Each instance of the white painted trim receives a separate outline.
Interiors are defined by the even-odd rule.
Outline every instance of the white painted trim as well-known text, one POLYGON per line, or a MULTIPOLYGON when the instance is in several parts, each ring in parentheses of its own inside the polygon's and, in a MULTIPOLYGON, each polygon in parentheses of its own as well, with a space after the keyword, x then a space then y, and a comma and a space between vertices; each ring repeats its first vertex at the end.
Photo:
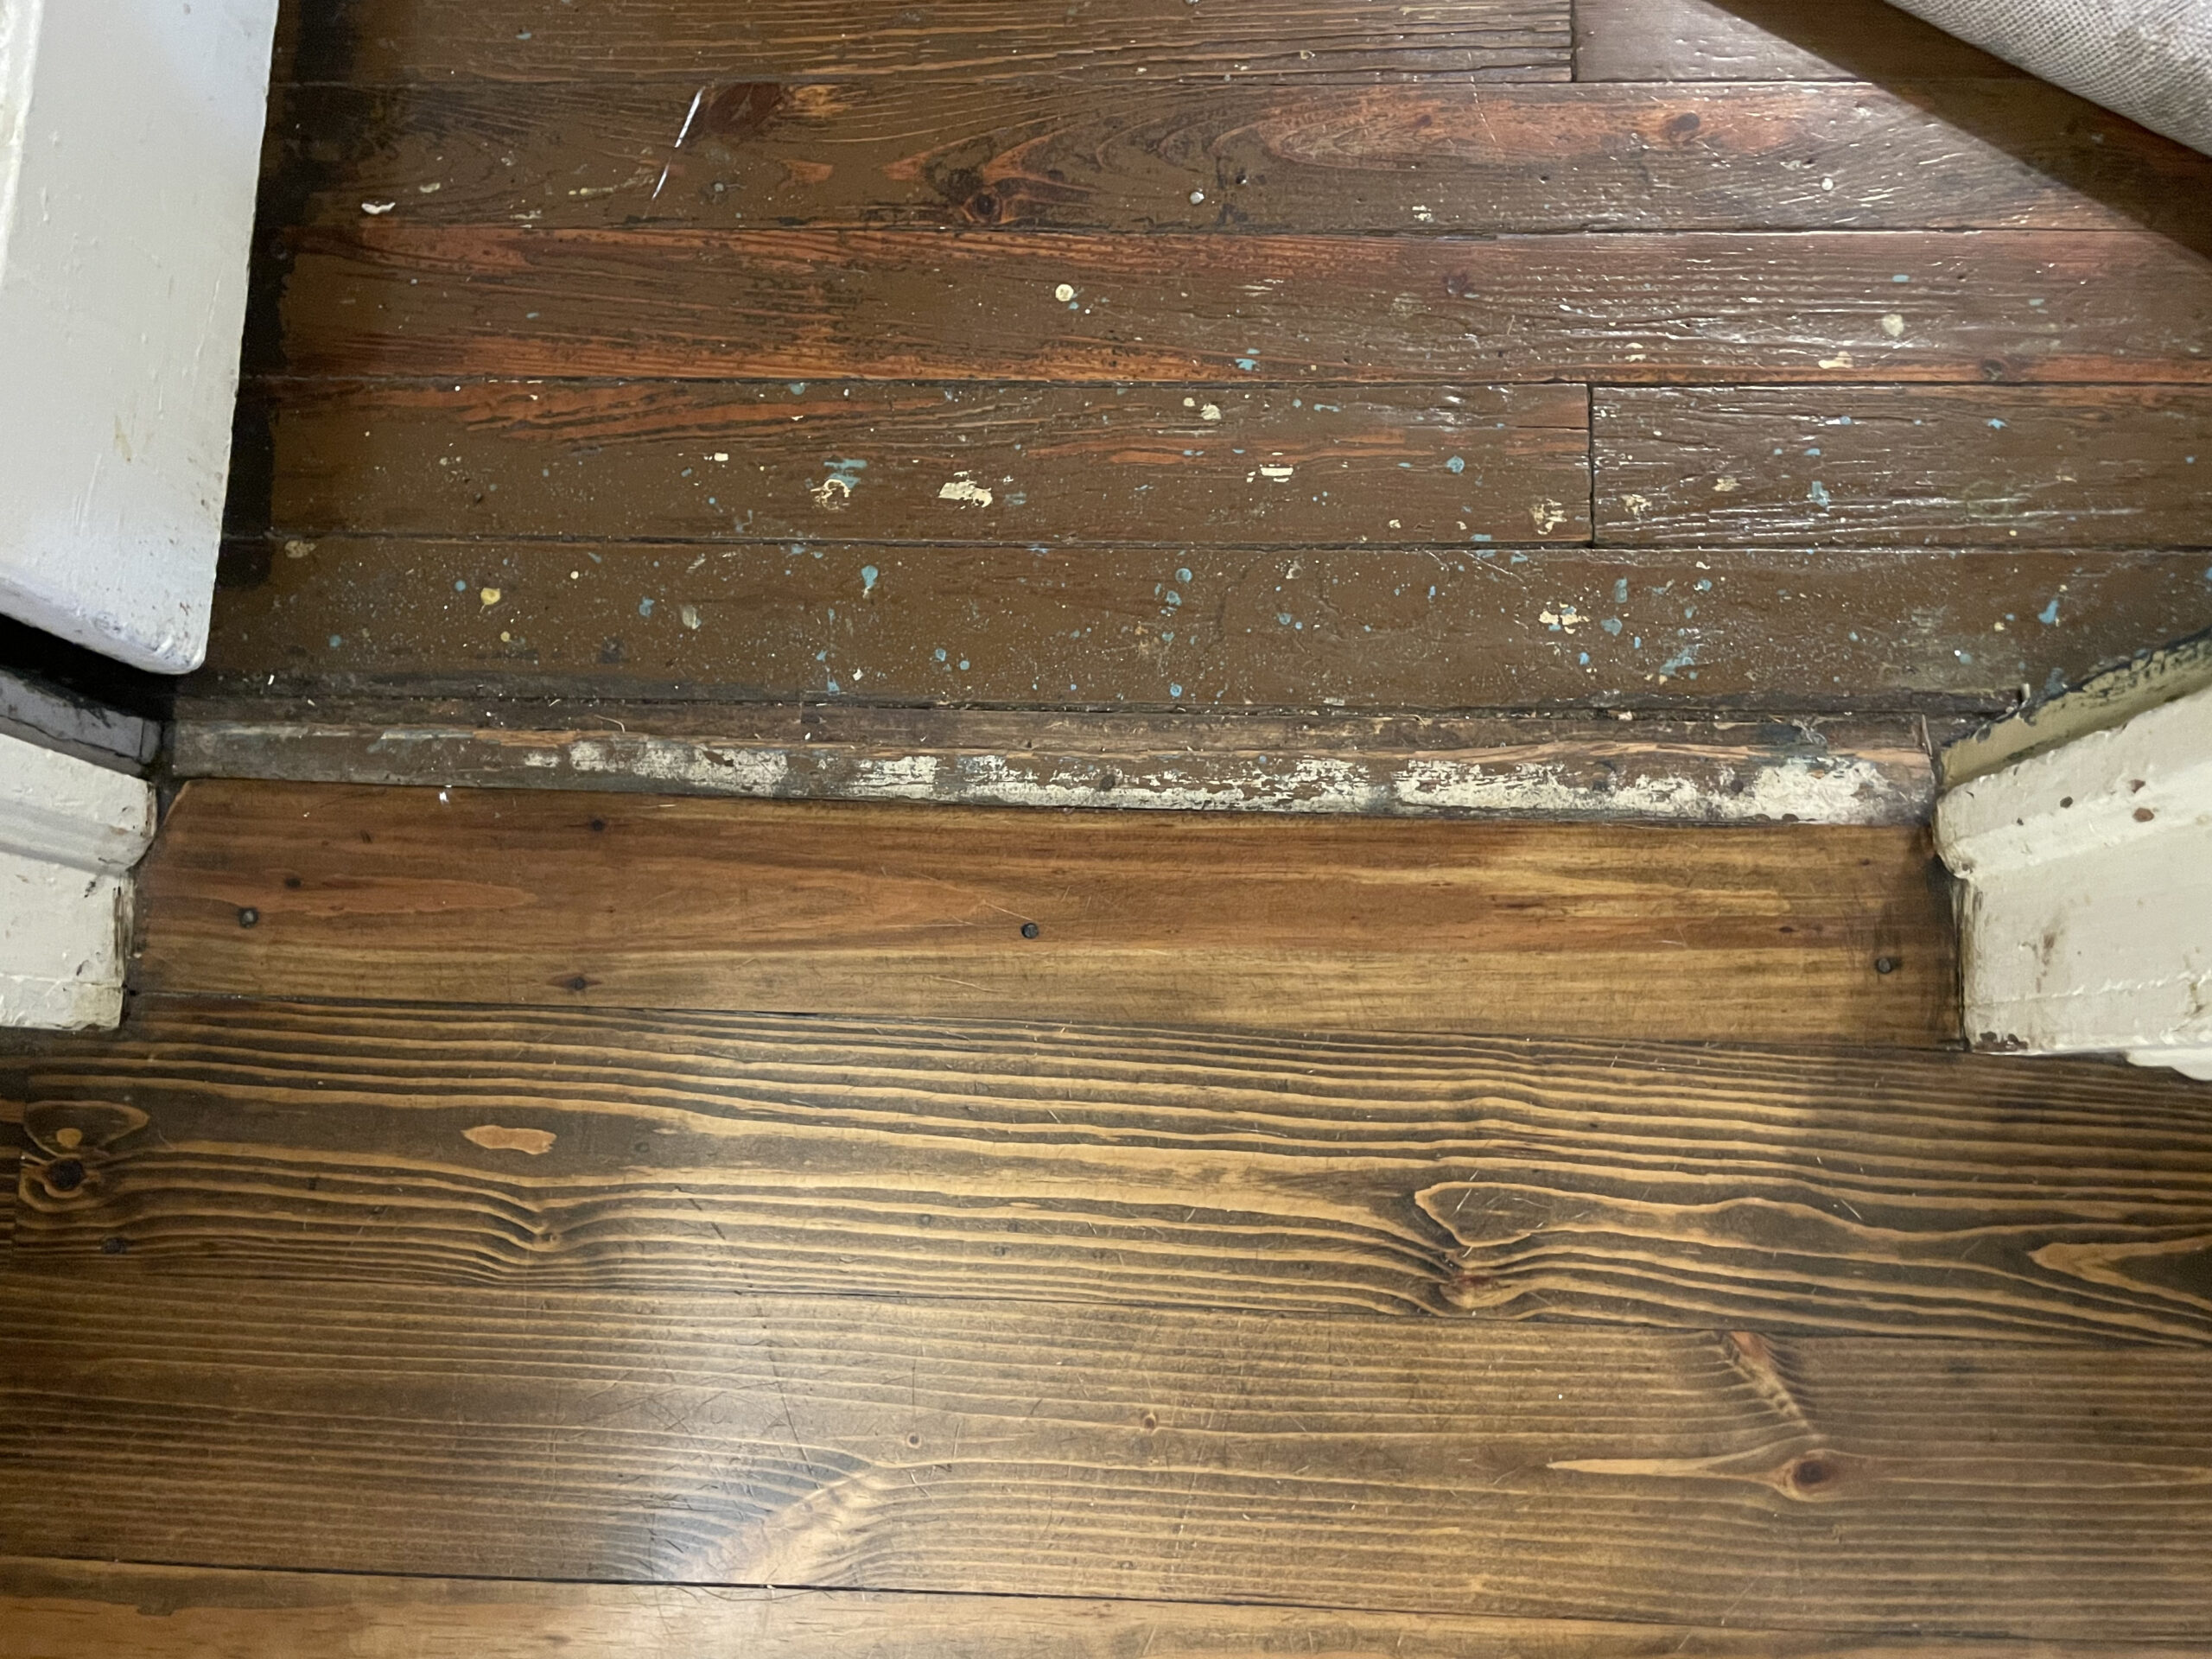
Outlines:
POLYGON ((204 655, 226 488, 276 0, 0 0, 0 609, 64 638, 156 672, 186 672, 204 655))
POLYGON ((2212 1071, 2212 689, 2204 690, 1961 786, 1938 803, 1938 849, 1967 887, 1962 920, 1967 1031, 1980 1045, 2037 1053, 2121 1052, 2139 1064, 2171 1065, 2199 1076, 2212 1071))
POLYGON ((54 1027, 111 1027, 119 1020, 131 899, 130 870, 151 844, 156 810, 151 789, 134 778, 0 734, 0 1026, 54 1027))

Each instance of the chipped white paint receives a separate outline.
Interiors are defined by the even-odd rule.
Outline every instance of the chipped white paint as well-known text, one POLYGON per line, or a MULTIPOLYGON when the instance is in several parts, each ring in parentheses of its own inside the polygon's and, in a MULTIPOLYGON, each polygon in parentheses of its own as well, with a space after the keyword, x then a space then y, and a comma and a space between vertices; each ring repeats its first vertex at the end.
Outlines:
POLYGON ((73 641, 158 672, 195 668, 204 652, 226 480, 276 0, 0 0, 0 609, 73 641))
MULTIPOLYGON (((1926 811, 1927 780, 1852 753, 1738 756, 1717 767, 1694 748, 1676 753, 1610 744, 1604 784, 1592 784, 1548 747, 1437 753, 1086 755, 944 750, 883 753, 839 744, 798 746, 628 734, 487 733, 464 728, 393 728, 369 747, 395 761, 388 773, 348 769, 332 780, 420 782, 423 756, 445 756, 478 778, 493 763, 526 768, 535 783, 602 789, 616 780, 677 792, 741 798, 932 801, 1016 807, 1262 811, 1317 815, 1468 816, 1715 823, 1796 821, 1817 823, 1917 823, 1926 811)), ((346 736, 347 728, 242 728, 240 737, 264 756, 279 740, 346 736)))
POLYGON ((112 1027, 120 1017, 124 960, 130 902, 130 871, 151 842, 156 820, 152 791, 137 779, 0 734, 0 1025, 49 1027, 112 1027))
POLYGON ((1567 516, 1563 505, 1555 500, 1544 498, 1531 504, 1530 515, 1538 534, 1549 535, 1565 523, 1567 516))
POLYGON ((397 205, 396 200, 365 200, 360 204, 361 213, 370 216, 381 216, 393 212, 397 205))
POLYGON ((828 510, 839 510, 848 503, 854 492, 854 484, 851 478, 831 473, 810 492, 818 505, 828 510))
POLYGON ((1290 465, 1270 465, 1259 466, 1257 472, 1260 477, 1275 482, 1287 481, 1294 477, 1295 468, 1290 465))
POLYGON ((994 493, 987 486, 976 483, 969 474, 963 472, 952 480, 942 485, 938 493, 939 499, 963 504, 985 507, 992 505, 995 499, 994 493))
POLYGON ((1224 418, 1222 410, 1218 405, 1210 403, 1201 406, 1200 414, 1202 420, 1211 423, 1220 422, 1224 418))
POLYGON ((2212 689, 2207 689, 1963 785, 1943 798, 1937 815, 1939 849, 1968 887, 1963 918, 1967 1033, 1983 1045, 2040 1053, 2121 1051, 2140 1064, 2172 1065, 2201 1076, 2212 1040, 2212 689))
POLYGON ((1651 504, 1648 497, 1639 493, 1624 493, 1621 499, 1623 507, 1634 517, 1640 518, 1649 511, 1651 504))
POLYGON ((1906 331, 1906 322, 1903 315, 1892 313, 1884 315, 1881 321, 1881 326, 1885 334, 1893 339, 1901 339, 1906 331))

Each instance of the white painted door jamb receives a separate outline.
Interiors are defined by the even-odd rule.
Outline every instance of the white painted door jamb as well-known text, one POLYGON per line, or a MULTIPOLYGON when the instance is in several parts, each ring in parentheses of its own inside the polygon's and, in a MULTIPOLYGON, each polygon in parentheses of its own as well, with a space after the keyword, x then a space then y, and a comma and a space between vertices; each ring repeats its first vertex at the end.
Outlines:
POLYGON ((1959 786, 1938 803, 1938 849, 1967 887, 1962 922, 1967 1031, 1977 1046, 2034 1053, 2120 1052, 2138 1064, 2168 1066, 2212 1081, 2212 688, 2207 688, 1959 786))
POLYGON ((0 733, 0 1025, 60 1028, 114 1026, 119 1021, 130 917, 131 870, 152 842, 156 812, 153 791, 137 778, 0 733))

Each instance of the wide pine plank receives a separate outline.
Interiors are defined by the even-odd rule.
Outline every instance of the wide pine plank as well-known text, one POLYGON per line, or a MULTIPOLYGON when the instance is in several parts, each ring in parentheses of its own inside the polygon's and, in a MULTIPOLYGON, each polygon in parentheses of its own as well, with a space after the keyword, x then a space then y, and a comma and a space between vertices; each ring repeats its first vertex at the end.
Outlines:
POLYGON ((1912 1340, 1506 1326, 877 1299, 601 1294, 240 1281, 200 1295, 124 1258, 0 1275, 0 1447, 15 1475, 0 1488, 0 1546, 11 1553, 390 1573, 1276 1602, 1481 1615, 1875 1632, 1901 1627, 2103 1640, 2212 1635, 2208 1355, 1912 1340))
POLYGON ((302 1655, 404 1654, 410 1659, 542 1659, 549 1653, 585 1653, 603 1659, 696 1659, 727 1653, 758 1659, 940 1659, 949 1652, 987 1659, 1269 1659, 1292 1653, 1326 1659, 1389 1653, 1401 1659, 2145 1659, 2138 1643, 2031 1643, 1987 1637, 1904 1637, 1410 1614, 1373 1614, 1262 1606, 653 1585, 596 1585, 203 1569, 0 1557, 0 1651, 15 1659, 96 1655, 112 1659, 301 1659, 302 1655))
POLYGON ((2205 505, 2212 486, 2212 393, 2132 387, 1859 387, 1808 391, 1750 388, 1602 390, 1594 398, 1599 541, 1605 543, 1942 545, 2193 546, 2212 540, 2205 505))
POLYGON ((1233 7, 1174 0, 1096 0, 1075 7, 1033 7, 1014 0, 942 0, 925 9, 902 0, 622 0, 552 10, 524 0, 320 0, 296 10, 280 47, 277 78, 374 85, 459 79, 530 83, 597 78, 671 81, 667 137, 679 134, 693 87, 726 77, 735 66, 759 79, 921 79, 952 86, 1053 75, 1133 83, 1142 77, 1370 79, 1412 73, 1508 79, 1568 78, 1568 0, 1455 0, 1385 10, 1359 0, 1242 0, 1233 7))
POLYGON ((1910 830, 1818 826, 1659 831, 1622 826, 1140 814, 1060 814, 513 791, 327 787, 202 780, 187 785, 139 881, 145 934, 136 978, 142 988, 486 1003, 721 1008, 1379 1029, 1451 1029, 1787 1041, 1946 1042, 1957 1035, 1952 929, 1921 835, 1910 830))
POLYGON ((276 343, 257 345, 252 366, 314 373, 1151 382, 1508 381, 2212 381, 2212 264, 2154 232, 2000 231, 1465 238, 795 231, 544 230, 417 226, 392 216, 289 233, 276 343))
POLYGON ((1459 79, 1344 86, 1300 79, 954 81, 908 76, 827 85, 741 80, 710 85, 681 147, 671 119, 690 90, 626 79, 530 85, 473 80, 396 88, 315 85, 289 89, 272 118, 271 183, 290 224, 355 225, 371 201, 407 223, 607 229, 641 223, 721 229, 763 224, 1318 232, 1886 229, 2152 226, 2188 238, 2212 230, 2212 160, 2048 85, 2028 78, 1936 84, 1523 84, 1471 88, 1459 79))
POLYGON ((2019 74, 2011 65, 1881 0, 1576 0, 1576 78, 1580 80, 1879 80, 1975 78, 2019 74))
POLYGON ((1264 1310, 1618 1320, 1688 1327, 2206 1344, 2212 1333, 2202 1288, 2212 1259, 2212 1088, 2108 1066, 1967 1058, 1409 1037, 1267 1039, 1171 1030, 229 1002, 143 997, 121 1039, 57 1040, 0 1066, 0 1090, 26 1098, 33 1152, 16 1217, 19 1262, 122 1254, 176 1273, 607 1290, 842 1291, 1264 1310))
POLYGON ((715 544, 286 537, 231 546, 203 684, 317 697, 380 688, 399 694, 874 701, 1101 708, 1421 710, 1719 703, 1785 711, 2010 709, 2021 688, 2073 683, 2156 640, 2212 625, 2204 554, 1929 550, 1318 549, 887 547, 842 542, 715 544), (2017 626, 2060 600, 2060 626, 2017 626))
POLYGON ((1016 541, 1316 544, 1585 541, 1589 537, 1588 392, 1580 385, 1286 389, 1233 384, 1108 389, 780 383, 627 382, 620 385, 499 382, 277 385, 275 393, 273 521, 286 532, 669 538, 834 537, 845 541, 1016 541))

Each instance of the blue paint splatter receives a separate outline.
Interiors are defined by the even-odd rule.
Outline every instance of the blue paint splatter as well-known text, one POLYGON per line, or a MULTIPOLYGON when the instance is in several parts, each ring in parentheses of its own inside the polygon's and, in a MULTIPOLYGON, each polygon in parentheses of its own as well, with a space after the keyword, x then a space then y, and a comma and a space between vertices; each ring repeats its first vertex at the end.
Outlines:
POLYGON ((959 660, 957 666, 962 671, 968 671, 970 666, 969 659, 963 658, 959 660))
POLYGON ((794 395, 802 395, 806 391, 808 384, 803 380, 788 383, 788 390, 794 395))
POLYGON ((334 634, 328 637, 328 645, 334 649, 340 647, 343 644, 342 635, 334 634))
POLYGON ((2001 419, 1996 418, 1990 418, 1986 423, 1991 429, 2001 430, 2006 429, 2007 423, 2001 419))
POLYGON ((1462 456, 1454 455, 1447 459, 1446 464, 1447 470, 1455 474, 1463 474, 1465 469, 1465 461, 1462 456))
POLYGON ((1590 659, 1589 654, 1585 651, 1579 654, 1579 665, 1588 665, 1590 659))
POLYGON ((1236 366, 1241 370, 1247 372, 1255 372, 1258 366, 1258 359, 1255 357, 1247 356, 1236 359, 1236 366))
POLYGON ((872 591, 878 581, 879 574, 877 568, 872 565, 864 565, 861 571, 864 594, 872 591))
POLYGON ((1192 582, 1193 578, 1192 572, 1187 568, 1178 569, 1175 574, 1177 581, 1186 585, 1192 582))
POLYGON ((1601 620, 1600 627, 1610 635, 1617 637, 1623 632, 1624 625, 1619 618, 1607 618, 1601 620))
POLYGON ((1816 480, 1811 485, 1808 499, 1815 502, 1825 511, 1831 506, 1831 495, 1822 482, 1816 480))
POLYGON ((1912 279, 1910 275, 1900 273, 1893 276, 1892 280, 1894 283, 1904 284, 1910 283, 1912 279))
POLYGON ((1183 601, 1181 594, 1177 590, 1170 589, 1166 591, 1163 596, 1165 604, 1169 607, 1179 607, 1183 601))
POLYGON ((1618 578, 1613 586, 1613 598, 1617 603, 1625 603, 1629 597, 1629 584, 1626 578, 1618 578))
POLYGON ((638 608, 638 613, 640 617, 650 618, 652 614, 654 601, 650 596, 640 599, 638 608))
POLYGON ((2054 597, 2042 612, 2038 613, 2038 620, 2047 626, 2056 626, 2059 619, 2059 601, 2054 597))
POLYGON ((948 660, 948 652, 943 648, 938 648, 934 651, 934 659, 941 664, 948 660))
POLYGON ((835 678, 831 678, 827 681, 827 691, 831 694, 837 694, 842 690, 839 683, 835 678))
POLYGON ((469 585, 468 581, 457 579, 454 584, 455 592, 466 592, 469 585))
POLYGON ((1707 578, 1700 578, 1694 584, 1696 591, 1711 591, 1713 585, 1711 580, 1707 578))
POLYGON ((1170 683, 1169 693, 1171 698, 1179 699, 1184 696, 1183 688, 1178 683, 1170 683))
POLYGON ((1292 615, 1287 613, 1278 613, 1276 620, 1281 626, 1290 626, 1293 620, 1292 615))

